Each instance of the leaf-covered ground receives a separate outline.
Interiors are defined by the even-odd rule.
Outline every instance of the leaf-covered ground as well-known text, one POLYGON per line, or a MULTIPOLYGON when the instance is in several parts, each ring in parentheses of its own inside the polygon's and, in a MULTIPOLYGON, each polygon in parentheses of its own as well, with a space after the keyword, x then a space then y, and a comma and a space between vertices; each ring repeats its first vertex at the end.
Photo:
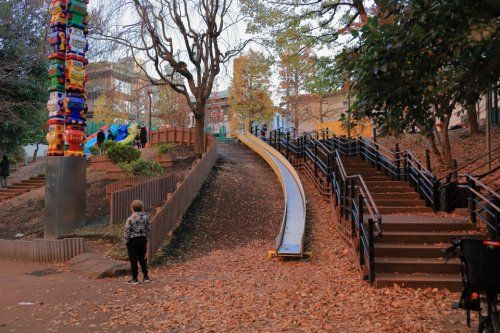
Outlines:
POLYGON ((62 332, 131 332, 135 331, 152 332, 472 332, 466 327, 464 313, 450 308, 450 303, 458 298, 458 294, 440 290, 415 290, 397 288, 374 289, 360 278, 348 249, 342 241, 328 207, 306 182, 305 187, 308 198, 308 250, 312 251, 312 258, 300 260, 267 259, 266 253, 273 247, 273 239, 280 224, 283 204, 280 186, 272 172, 261 159, 237 144, 222 144, 221 158, 209 181, 185 216, 183 227, 177 231, 164 264, 152 270, 153 283, 131 286, 124 284, 124 279, 90 280, 65 271, 65 267, 59 267, 62 273, 46 277, 17 276, 29 268, 13 263, 6 264, 0 274, 2 297, 0 301, 0 331, 12 329, 23 332, 52 330, 62 332), (30 307, 16 305, 23 300, 39 302, 30 307))

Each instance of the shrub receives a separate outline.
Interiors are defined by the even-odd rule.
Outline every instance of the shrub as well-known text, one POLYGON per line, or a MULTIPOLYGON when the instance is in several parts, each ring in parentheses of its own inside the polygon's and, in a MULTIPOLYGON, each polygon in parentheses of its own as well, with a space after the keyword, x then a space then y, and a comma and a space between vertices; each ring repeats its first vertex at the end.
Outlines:
POLYGON ((129 163, 140 158, 141 152, 133 147, 132 146, 118 143, 113 143, 115 144, 108 145, 107 152, 106 150, 107 155, 112 162, 117 164, 122 163, 129 163))
POLYGON ((163 144, 159 145, 158 150, 159 153, 162 154, 172 153, 174 151, 174 147, 172 143, 165 143, 167 144, 163 144))
POLYGON ((99 155, 100 151, 100 149, 96 146, 91 146, 89 150, 90 150, 90 154, 96 156, 94 155, 99 155))
POLYGON ((112 146, 117 144, 116 142, 112 141, 105 141, 102 145, 103 151, 106 152, 107 152, 108 149, 112 146))
POLYGON ((138 159, 129 163, 120 163, 119 166, 130 176, 161 176, 163 173, 163 169, 160 164, 156 162, 151 160, 142 159, 138 159))

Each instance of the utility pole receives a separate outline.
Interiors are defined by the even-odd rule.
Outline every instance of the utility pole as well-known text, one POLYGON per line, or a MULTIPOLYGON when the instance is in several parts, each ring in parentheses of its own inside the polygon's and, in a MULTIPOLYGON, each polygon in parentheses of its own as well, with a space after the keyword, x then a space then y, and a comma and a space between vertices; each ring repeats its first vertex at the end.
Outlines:
POLYGON ((486 103, 486 119, 485 117, 486 127, 486 147, 488 155, 488 169, 491 170, 491 130, 491 120, 492 98, 492 92, 490 89, 487 93, 486 98, 487 96, 486 103))

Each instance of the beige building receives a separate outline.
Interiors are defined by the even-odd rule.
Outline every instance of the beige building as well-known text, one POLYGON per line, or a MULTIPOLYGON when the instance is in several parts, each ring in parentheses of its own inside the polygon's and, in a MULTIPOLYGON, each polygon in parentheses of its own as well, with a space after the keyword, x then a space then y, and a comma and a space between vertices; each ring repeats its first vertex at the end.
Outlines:
POLYGON ((317 123, 335 121, 339 120, 340 114, 346 112, 348 108, 348 100, 347 93, 341 92, 334 92, 324 97, 322 103, 318 95, 309 94, 299 95, 299 112, 301 120, 299 127, 299 132, 307 132, 315 130, 317 123))
POLYGON ((116 104, 123 105, 123 112, 128 113, 128 119, 134 121, 144 121, 144 115, 149 108, 149 99, 148 92, 155 100, 157 93, 157 88, 150 85, 145 74, 135 62, 133 58, 122 58, 116 62, 104 61, 91 63, 87 66, 88 80, 86 84, 86 88, 88 96, 87 101, 89 111, 88 116, 89 121, 93 116, 99 97, 104 94, 116 104))

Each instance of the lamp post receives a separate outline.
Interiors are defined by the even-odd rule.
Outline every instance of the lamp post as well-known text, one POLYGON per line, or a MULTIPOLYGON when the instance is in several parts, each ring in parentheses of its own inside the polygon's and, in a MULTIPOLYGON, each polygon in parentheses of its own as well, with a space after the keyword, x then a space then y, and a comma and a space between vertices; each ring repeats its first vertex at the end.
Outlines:
POLYGON ((152 130, 152 98, 151 93, 152 92, 148 91, 149 105, 149 123, 148 140, 148 141, 151 146, 152 130))

